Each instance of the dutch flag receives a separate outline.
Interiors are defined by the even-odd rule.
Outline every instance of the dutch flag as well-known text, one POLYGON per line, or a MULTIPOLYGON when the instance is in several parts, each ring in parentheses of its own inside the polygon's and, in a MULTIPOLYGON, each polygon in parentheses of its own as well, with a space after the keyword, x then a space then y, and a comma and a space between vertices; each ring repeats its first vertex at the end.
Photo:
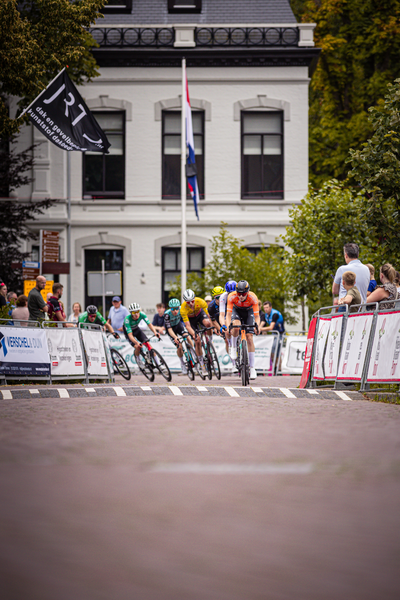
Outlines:
POLYGON ((194 141, 191 110, 187 77, 186 75, 186 100, 185 104, 186 124, 186 134, 187 156, 187 167, 189 170, 187 180, 190 193, 193 199, 195 212, 198 220, 199 220, 198 209, 197 203, 199 198, 199 193, 196 175, 190 176, 189 173, 194 170, 195 172, 195 158, 194 141))

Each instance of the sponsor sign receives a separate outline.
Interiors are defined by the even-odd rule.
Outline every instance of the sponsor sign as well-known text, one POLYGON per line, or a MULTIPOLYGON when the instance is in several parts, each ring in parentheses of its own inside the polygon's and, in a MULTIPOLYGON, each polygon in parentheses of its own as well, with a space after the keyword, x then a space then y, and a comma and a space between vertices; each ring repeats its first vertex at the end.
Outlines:
POLYGON ((338 368, 337 380, 356 381, 361 381, 366 354, 373 320, 373 313, 357 313, 359 314, 349 315, 347 322, 343 345, 338 368))
POLYGON ((0 374, 11 378, 12 376, 19 377, 33 376, 38 377, 48 377, 50 374, 50 361, 47 344, 46 333, 43 329, 35 328, 4 327, 0 326, 0 374))
POLYGON ((311 368, 311 362, 313 354, 314 340, 317 320, 314 316, 311 321, 310 324, 307 337, 305 358, 303 368, 302 375, 299 387, 304 389, 308 380, 311 368))
POLYGON ((72 328, 66 328, 47 328, 45 329, 51 366, 51 376, 58 376, 63 375, 80 377, 85 375, 84 366, 84 359, 80 342, 78 329, 72 328))
POLYGON ((286 338, 286 344, 281 353, 281 372, 284 374, 302 374, 306 355, 308 337, 304 335, 295 336, 288 335, 286 338))
POLYGON ((368 372, 367 381, 372 383, 376 381, 389 382, 400 382, 400 363, 399 359, 400 351, 400 312, 392 312, 388 313, 378 313, 368 372))
MULTIPOLYGON (((40 292, 45 302, 47 302, 47 295, 49 292, 52 293, 52 289, 54 282, 53 280, 47 280, 46 283, 45 288, 40 292)), ((24 293, 27 297, 28 296, 31 289, 33 289, 36 285, 36 281, 34 280, 25 280, 24 283, 24 293)))
POLYGON ((333 316, 330 321, 330 325, 329 334, 327 340, 327 345, 324 362, 324 371, 326 380, 335 380, 337 374, 339 357, 341 332, 342 331, 343 315, 336 316, 333 316))
POLYGON ((103 341, 102 331, 81 328, 83 342, 87 357, 87 369, 89 375, 108 375, 107 362, 103 341))
POLYGON ((324 380, 323 360, 326 343, 328 337, 330 326, 330 318, 320 318, 319 320, 317 336, 315 342, 316 346, 314 366, 313 373, 313 379, 318 380, 324 380))

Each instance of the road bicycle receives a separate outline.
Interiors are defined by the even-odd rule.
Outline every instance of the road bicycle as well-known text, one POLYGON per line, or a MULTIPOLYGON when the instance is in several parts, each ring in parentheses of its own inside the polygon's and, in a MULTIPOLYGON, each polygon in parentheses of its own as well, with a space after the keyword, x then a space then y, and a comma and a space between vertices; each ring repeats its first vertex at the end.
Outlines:
POLYGON ((211 380, 214 372, 215 377, 219 380, 221 379, 221 371, 217 355, 213 343, 211 339, 206 336, 206 331, 211 330, 215 331, 215 327, 202 327, 194 332, 199 335, 200 335, 202 351, 204 362, 207 372, 207 377, 211 380))
MULTIPOLYGON (((150 382, 154 381, 156 370, 169 382, 171 381, 172 377, 170 370, 166 362, 159 352, 152 347, 149 342, 143 342, 140 347, 140 354, 136 357, 136 362, 139 369, 146 377, 150 382)), ((158 336, 152 336, 151 339, 158 336)))
POLYGON ((110 352, 114 374, 117 372, 128 381, 131 379, 131 372, 128 365, 123 357, 119 352, 119 351, 112 347, 109 342, 109 338, 112 334, 106 336, 110 352))
POLYGON ((251 331, 252 332, 257 325, 252 326, 248 325, 242 323, 240 326, 236 326, 230 325, 230 330, 236 328, 240 328, 240 334, 237 340, 237 356, 236 363, 241 379, 243 386, 248 386, 250 379, 250 371, 248 351, 248 346, 247 342, 246 333, 251 331))
POLYGON ((178 341, 181 343, 183 352, 183 361, 186 367, 188 376, 192 382, 195 378, 196 373, 200 378, 204 380, 205 376, 202 372, 201 367, 194 349, 187 339, 189 334, 185 335, 177 335, 178 341))

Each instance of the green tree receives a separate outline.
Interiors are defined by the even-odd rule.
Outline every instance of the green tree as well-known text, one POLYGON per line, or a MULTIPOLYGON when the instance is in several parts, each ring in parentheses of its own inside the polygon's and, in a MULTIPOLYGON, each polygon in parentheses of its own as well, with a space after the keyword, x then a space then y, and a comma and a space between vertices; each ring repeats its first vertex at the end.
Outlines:
POLYGON ((7 139, 18 132, 27 117, 10 118, 7 103, 8 96, 20 97, 19 105, 20 109, 24 108, 41 92, 63 67, 69 66, 69 76, 79 85, 98 75, 97 65, 91 53, 91 48, 96 46, 94 39, 86 30, 100 16, 99 11, 104 5, 105 0, 25 0, 21 2, 14 0, 0 0, 0 138, 7 139))
POLYGON ((350 156, 348 160, 353 168, 349 175, 354 178, 367 193, 364 202, 364 215, 368 228, 380 242, 380 253, 383 262, 392 262, 400 269, 400 78, 393 85, 389 84, 384 104, 370 110, 370 119, 374 132, 370 139, 364 144, 362 150, 350 150, 350 156))
POLYGON ((322 306, 332 305, 332 284, 337 268, 344 263, 343 247, 346 242, 357 243, 360 248, 360 259, 365 263, 370 263, 377 267, 380 263, 382 250, 378 238, 365 220, 365 197, 362 191, 353 191, 337 180, 331 180, 324 184, 321 190, 308 192, 301 205, 290 210, 291 223, 282 239, 290 250, 285 259, 286 277, 292 282, 296 298, 307 297, 310 314, 322 306))
POLYGON ((368 116, 369 107, 378 105, 385 95, 387 84, 400 76, 400 0, 394 0, 319 0, 309 0, 305 3, 296 0, 293 7, 304 22, 316 22, 315 38, 316 46, 321 48, 321 54, 310 87, 310 127, 309 131, 310 147, 310 181, 316 187, 320 187, 323 182, 333 177, 343 181, 347 175, 346 160, 350 147, 357 149, 373 132, 368 116))

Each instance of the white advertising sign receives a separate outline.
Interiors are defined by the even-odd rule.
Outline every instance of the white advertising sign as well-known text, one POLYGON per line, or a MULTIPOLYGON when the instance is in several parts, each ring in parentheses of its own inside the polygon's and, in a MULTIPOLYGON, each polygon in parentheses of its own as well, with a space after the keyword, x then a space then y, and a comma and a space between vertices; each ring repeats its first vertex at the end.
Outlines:
POLYGON ((103 342, 102 332, 98 330, 81 328, 83 342, 87 357, 88 365, 88 375, 108 375, 108 372, 105 352, 103 342))
POLYGON ((399 359, 400 349, 400 312, 393 312, 391 313, 382 313, 378 314, 369 367, 367 381, 370 382, 380 381, 385 382, 400 382, 400 363, 399 359))
POLYGON ((316 344, 314 365, 313 372, 313 379, 318 380, 324 380, 323 359, 325 347, 329 332, 331 319, 320 318, 318 327, 318 331, 316 339, 316 344))
POLYGON ((50 361, 47 344, 46 334, 44 330, 40 328, 14 327, 4 327, 0 326, 0 374, 4 375, 8 377, 14 376, 19 377, 23 376, 48 377, 50 374, 50 361))
POLYGON ((339 357, 341 330, 342 332, 343 315, 338 315, 331 318, 329 333, 327 340, 327 347, 324 362, 324 371, 326 380, 331 380, 336 379, 339 357))
POLYGON ((85 373, 81 346, 79 338, 79 331, 75 328, 45 328, 47 339, 48 351, 50 356, 51 366, 51 372, 52 376, 66 375, 71 376, 83 376, 85 373))
POLYGON ((360 313, 349 315, 347 322, 343 345, 338 368, 337 380, 356 381, 361 381, 362 374, 373 320, 373 313, 360 313))
POLYGON ((281 353, 282 360, 281 365, 281 372, 285 374, 302 374, 304 364, 307 342, 307 335, 292 336, 288 335, 286 338, 286 344, 281 353))

